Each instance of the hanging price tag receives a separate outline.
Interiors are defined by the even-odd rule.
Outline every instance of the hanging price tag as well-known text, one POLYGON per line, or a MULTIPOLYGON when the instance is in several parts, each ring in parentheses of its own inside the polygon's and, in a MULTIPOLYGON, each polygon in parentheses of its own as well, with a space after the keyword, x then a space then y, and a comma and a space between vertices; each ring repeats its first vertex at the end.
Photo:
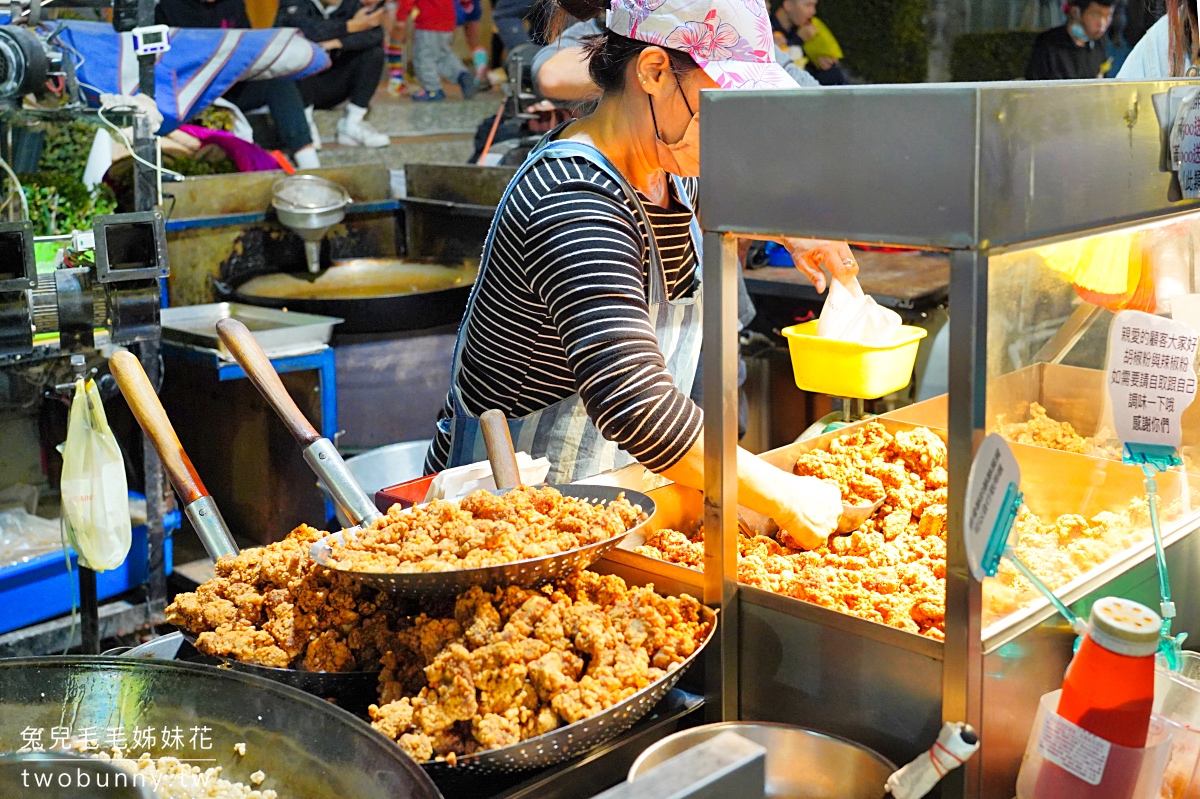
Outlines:
POLYGON ((966 503, 965 546, 972 573, 978 581, 995 574, 1008 541, 1012 526, 1021 503, 1019 489, 1020 469, 1008 443, 999 435, 994 433, 987 436, 979 447, 968 478, 966 503))
POLYGON ((1169 450, 1172 457, 1182 442, 1181 416, 1195 398, 1197 378, 1194 364, 1198 341, 1197 331, 1185 323, 1138 311, 1123 311, 1116 315, 1110 329, 1107 378, 1117 436, 1128 449, 1149 448, 1150 452, 1169 450))

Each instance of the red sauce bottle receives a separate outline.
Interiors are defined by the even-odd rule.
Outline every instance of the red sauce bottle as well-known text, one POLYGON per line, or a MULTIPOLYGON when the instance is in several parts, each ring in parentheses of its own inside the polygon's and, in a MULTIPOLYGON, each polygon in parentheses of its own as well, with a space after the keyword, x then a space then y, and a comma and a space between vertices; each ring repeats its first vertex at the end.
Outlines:
POLYGON ((1135 791, 1142 765, 1153 706, 1155 659, 1161 622, 1157 614, 1140 604, 1114 597, 1097 600, 1091 611, 1089 629, 1067 670, 1057 710, 1059 716, 1096 736, 1126 749, 1110 749, 1098 785, 1084 781, 1080 777, 1048 760, 1044 761, 1029 799, 1130 799, 1135 791))
POLYGON ((1059 715, 1105 740, 1124 747, 1140 748, 1145 746, 1153 707, 1155 659, 1162 619, 1155 613, 1141 604, 1110 596, 1096 602, 1091 610, 1089 630, 1067 670, 1058 707, 1059 715))

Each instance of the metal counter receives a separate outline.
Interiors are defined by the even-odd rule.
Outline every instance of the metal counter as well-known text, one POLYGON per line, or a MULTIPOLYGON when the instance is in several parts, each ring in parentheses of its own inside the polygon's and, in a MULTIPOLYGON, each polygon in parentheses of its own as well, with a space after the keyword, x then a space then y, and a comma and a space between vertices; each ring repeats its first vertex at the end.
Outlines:
MULTIPOLYGON (((860 87, 779 92, 703 92, 701 222, 705 232, 704 279, 709 299, 705 322, 706 470, 704 599, 725 612, 720 674, 713 675, 707 707, 729 718, 767 719, 814 726, 865 743, 901 763, 930 745, 942 720, 967 721, 981 731, 982 753, 941 783, 942 797, 1010 797, 1039 696, 1059 686, 1074 636, 1042 601, 984 630, 982 585, 970 577, 961 536, 966 482, 976 444, 990 426, 988 396, 1004 386, 988 368, 989 259, 1017 248, 1194 212, 1200 202, 1173 200, 1171 175, 1159 170, 1163 136, 1152 98, 1183 82, 1128 83, 1095 81, 1072 83, 1014 83, 860 87), (950 447, 945 644, 736 584, 735 440, 734 313, 731 292, 737 234, 816 237, 947 252, 950 263, 950 396, 899 412, 896 419, 946 428, 950 447)), ((1089 489, 1091 472, 1101 475, 1099 494, 1141 476, 1118 462, 1018 446, 1028 501, 1052 507, 1064 492, 1089 489)), ((1157 592, 1149 547, 1135 547, 1059 591, 1082 612, 1099 596, 1118 594, 1156 606, 1157 592)), ((1194 629, 1200 603, 1200 551, 1194 514, 1169 530, 1167 551, 1180 617, 1177 629, 1194 629)), ((1035 364, 1032 371, 1006 376, 1025 395, 1039 392, 1051 367, 1035 364)), ((1055 410, 1087 417, 1086 395, 1068 391, 1054 395, 1055 410)), ((1168 497, 1181 478, 1174 474, 1160 477, 1160 493, 1168 497)))

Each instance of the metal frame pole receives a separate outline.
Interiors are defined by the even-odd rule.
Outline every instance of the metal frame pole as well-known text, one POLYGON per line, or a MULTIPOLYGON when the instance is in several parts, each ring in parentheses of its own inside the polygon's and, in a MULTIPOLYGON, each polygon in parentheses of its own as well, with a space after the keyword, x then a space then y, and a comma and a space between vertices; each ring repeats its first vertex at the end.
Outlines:
MULTIPOLYGON (((966 486, 973 455, 986 432, 987 346, 987 255, 973 251, 957 251, 951 254, 949 386, 949 495, 946 584, 946 623, 943 666, 942 711, 943 721, 964 721, 982 730, 982 700, 983 664, 981 626, 982 606, 981 583, 972 578, 967 561, 963 536, 966 486)), ((982 756, 977 756, 947 776, 941 785, 942 797, 975 797, 981 794, 982 756)))
POLYGON ((703 317, 703 376, 705 489, 704 516, 705 532, 704 603, 720 609, 718 668, 706 663, 706 714, 710 720, 736 720, 739 715, 739 627, 737 571, 737 344, 737 238, 730 234, 706 233, 704 239, 703 279, 705 310, 703 317))
POLYGON ((81 565, 77 569, 79 586, 81 653, 95 655, 101 653, 99 626, 99 608, 96 571, 81 565))
MULTIPOLYGON (((155 623, 166 604, 164 501, 166 489, 162 467, 156 451, 147 437, 143 436, 144 485, 148 544, 148 600, 151 625, 155 623)), ((156 209, 160 204, 157 175, 153 169, 134 161, 135 211, 146 211, 156 209)), ((145 114, 136 113, 133 119, 133 143, 138 155, 150 163, 158 163, 158 151, 155 135, 145 114)), ((161 385, 161 341, 156 338, 140 344, 140 360, 152 385, 161 385)), ((155 95, 154 75, 156 55, 139 56, 139 91, 152 99, 155 95)), ((138 0, 137 22, 139 26, 154 25, 155 0, 138 0)), ((165 293, 165 281, 159 281, 165 293)))

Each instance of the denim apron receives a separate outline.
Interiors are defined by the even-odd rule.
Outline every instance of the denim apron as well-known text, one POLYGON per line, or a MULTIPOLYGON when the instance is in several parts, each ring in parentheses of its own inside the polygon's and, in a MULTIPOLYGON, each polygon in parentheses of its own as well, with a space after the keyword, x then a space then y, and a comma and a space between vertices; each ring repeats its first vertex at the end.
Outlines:
MULTIPOLYGON (((583 157, 617 183, 640 217, 650 242, 649 284, 649 314, 661 352, 677 389, 686 396, 690 395, 700 356, 702 333, 702 289, 698 279, 702 253, 702 241, 698 223, 693 212, 691 234, 697 256, 697 287, 692 297, 671 301, 667 297, 665 272, 650 222, 635 192, 614 166, 595 147, 572 141, 552 141, 558 129, 541 141, 518 171, 501 200, 484 248, 480 268, 457 339, 452 364, 450 396, 454 416, 439 421, 439 429, 451 434, 448 468, 488 459, 478 419, 465 409, 458 387, 464 345, 477 295, 487 270, 500 215, 515 186, 531 168, 543 159, 583 157)), ((581 397, 577 393, 527 416, 507 420, 516 450, 527 452, 532 458, 547 457, 552 464, 546 482, 569 483, 630 464, 634 459, 602 436, 589 417, 581 397)), ((691 211, 690 201, 679 178, 672 176, 679 200, 691 211)))

